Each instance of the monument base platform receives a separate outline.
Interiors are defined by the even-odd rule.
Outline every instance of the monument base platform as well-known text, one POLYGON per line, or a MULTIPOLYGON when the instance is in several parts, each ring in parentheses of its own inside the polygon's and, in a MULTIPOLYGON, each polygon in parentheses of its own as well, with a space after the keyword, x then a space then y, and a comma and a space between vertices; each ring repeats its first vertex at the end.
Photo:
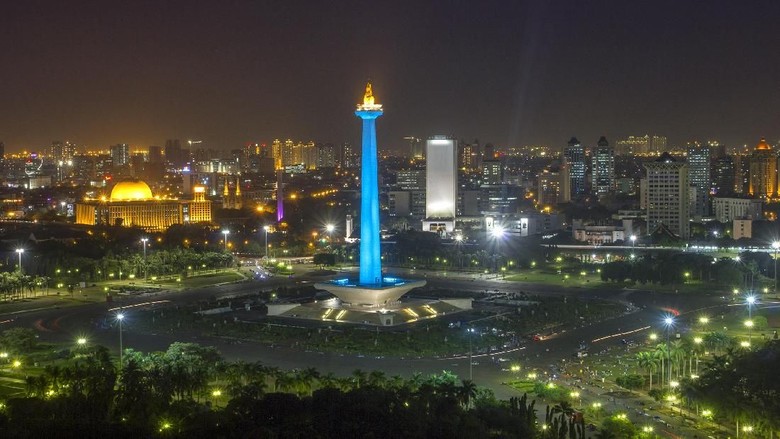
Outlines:
POLYGON ((338 297, 314 303, 301 304, 278 315, 280 317, 327 322, 349 323, 376 326, 396 326, 450 315, 471 309, 471 299, 452 299, 430 300, 416 299, 393 302, 385 306, 361 305, 352 305, 342 302, 338 297))
POLYGON ((340 299, 341 301, 354 306, 387 306, 392 303, 398 301, 404 295, 413 289, 424 286, 427 282, 423 280, 407 280, 391 277, 384 277, 382 285, 372 286, 368 286, 358 285, 356 281, 351 279, 339 279, 328 282, 314 284, 315 288, 327 291, 340 299))

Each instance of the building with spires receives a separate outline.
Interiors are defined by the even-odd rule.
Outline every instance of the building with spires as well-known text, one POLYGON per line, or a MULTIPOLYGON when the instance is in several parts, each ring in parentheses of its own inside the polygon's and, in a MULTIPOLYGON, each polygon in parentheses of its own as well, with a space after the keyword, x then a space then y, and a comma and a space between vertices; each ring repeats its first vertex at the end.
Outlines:
POLYGON ((229 178, 226 177, 224 181, 223 196, 223 202, 222 207, 225 209, 233 209, 240 210, 243 206, 241 190, 240 185, 240 178, 236 177, 235 183, 235 187, 233 191, 230 190, 229 183, 229 178))
POLYGON ((761 138, 754 150, 749 159, 749 186, 748 195, 765 199, 773 198, 777 192, 777 154, 772 150, 771 146, 767 143, 765 138, 761 138))
POLYGON ((164 231, 173 224, 205 223, 212 222, 212 209, 211 202, 205 198, 206 187, 200 185, 193 187, 193 200, 184 200, 154 196, 146 182, 140 181, 125 181, 114 184, 109 196, 102 196, 96 199, 86 199, 76 204, 76 224, 95 225, 106 225, 132 227, 138 227, 148 231, 164 231))

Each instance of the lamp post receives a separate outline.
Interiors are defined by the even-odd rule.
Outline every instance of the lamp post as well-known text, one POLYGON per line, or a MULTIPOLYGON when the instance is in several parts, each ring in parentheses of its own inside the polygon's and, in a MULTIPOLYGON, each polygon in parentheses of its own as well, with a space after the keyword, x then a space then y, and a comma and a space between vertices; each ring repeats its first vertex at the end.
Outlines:
POLYGON ((149 238, 145 237, 140 239, 143 245, 143 254, 144 274, 144 280, 148 279, 147 278, 147 255, 146 248, 148 240, 148 239, 149 238))
POLYGON ((227 238, 230 232, 228 231, 230 230, 224 230, 221 232, 224 236, 224 249, 226 253, 227 251, 227 238))
POLYGON ((329 239, 331 234, 335 229, 335 226, 332 224, 327 224, 325 227, 326 231, 328 233, 329 239))
POLYGON ((774 250, 774 294, 777 295, 777 265, 778 253, 778 249, 780 249, 780 241, 776 241, 772 243, 772 247, 774 250))
POLYGON ((746 297, 746 303, 748 310, 748 314, 749 316, 746 325, 749 331, 749 340, 752 341, 752 328, 753 324, 752 317, 752 308, 756 301, 756 297, 752 295, 746 297))
POLYGON ((467 329, 468 334, 469 346, 469 380, 473 382, 473 370, 472 337, 472 332, 473 334, 475 328, 471 327, 467 329))
POLYGON ((270 226, 266 225, 262 227, 265 233, 265 258, 268 259, 268 233, 270 229, 270 226))
POLYGON ((15 250, 18 255, 18 263, 20 274, 23 274, 22 263, 22 254, 24 253, 24 249, 22 248, 18 248, 15 250))
POLYGON ((664 324, 666 331, 666 355, 669 360, 668 369, 668 381, 671 386, 671 357, 669 347, 669 334, 671 329, 674 325, 674 318, 671 316, 667 316, 664 320, 664 324))
POLYGON ((122 369, 123 363, 123 333, 122 335, 123 329, 122 324, 125 316, 124 314, 120 312, 121 313, 117 313, 116 318, 119 323, 119 336, 120 358, 120 370, 122 369))

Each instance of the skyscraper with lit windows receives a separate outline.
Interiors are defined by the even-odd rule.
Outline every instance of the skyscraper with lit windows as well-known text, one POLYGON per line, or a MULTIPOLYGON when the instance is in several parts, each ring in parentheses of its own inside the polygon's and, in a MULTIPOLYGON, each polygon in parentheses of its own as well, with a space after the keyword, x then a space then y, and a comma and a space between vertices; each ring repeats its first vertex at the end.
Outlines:
POLYGON ((694 187, 696 192, 695 203, 692 204, 692 209, 691 214, 698 216, 705 216, 709 215, 711 179, 711 148, 698 142, 693 142, 688 145, 687 151, 688 165, 688 180, 690 185, 694 187))
POLYGON ((593 149, 592 158, 592 180, 592 193, 598 196, 603 196, 614 190, 615 173, 614 150, 609 144, 606 138, 603 136, 597 141, 597 146, 593 149))
POLYGON ((570 198, 574 199, 585 194, 586 188, 586 162, 585 149, 576 137, 572 137, 564 150, 564 156, 569 167, 570 189, 570 198))

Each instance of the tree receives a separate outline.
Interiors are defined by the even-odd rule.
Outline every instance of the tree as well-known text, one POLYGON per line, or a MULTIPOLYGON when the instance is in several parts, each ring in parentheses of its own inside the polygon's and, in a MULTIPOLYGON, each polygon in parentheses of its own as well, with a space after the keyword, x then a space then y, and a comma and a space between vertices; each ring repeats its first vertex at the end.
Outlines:
POLYGON ((635 374, 631 374, 618 377, 617 376, 616 383, 620 386, 630 390, 634 390, 640 388, 644 385, 645 381, 641 375, 635 374))
POLYGON ((633 438, 638 432, 637 428, 628 420, 614 416, 604 420, 601 425, 601 429, 600 434, 596 437, 603 438, 633 438))
POLYGON ((637 354, 637 359, 639 367, 647 371, 649 376, 649 386, 652 391, 652 382, 653 375, 658 369, 659 363, 659 359, 657 355, 653 352, 641 352, 637 354))
POLYGON ((0 345, 10 351, 18 353, 24 353, 32 351, 36 348, 38 343, 37 339, 37 335, 34 330, 26 328, 12 328, 2 332, 2 336, 0 336, 0 345))
POLYGON ((331 253, 316 253, 313 257, 313 263, 320 266, 322 269, 326 266, 334 266, 336 263, 336 258, 335 254, 331 253))

